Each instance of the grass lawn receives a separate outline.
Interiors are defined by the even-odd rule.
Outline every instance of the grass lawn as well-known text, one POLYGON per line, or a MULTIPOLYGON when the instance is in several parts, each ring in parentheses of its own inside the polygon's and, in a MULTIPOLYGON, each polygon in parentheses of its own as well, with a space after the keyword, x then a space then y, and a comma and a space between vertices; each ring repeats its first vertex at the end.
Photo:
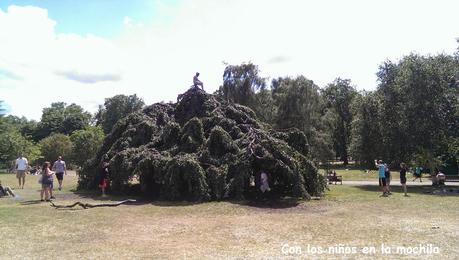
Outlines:
MULTIPOLYGON (((398 187, 394 187, 393 195, 387 198, 380 198, 375 186, 332 185, 324 198, 310 201, 288 201, 264 203, 216 202, 197 204, 181 202, 142 202, 135 205, 123 205, 111 208, 57 210, 44 203, 39 202, 37 176, 27 176, 26 189, 16 191, 18 198, 0 198, 0 233, 3 238, 0 243, 0 259, 48 258, 57 259, 141 258, 182 259, 225 258, 244 258, 315 257, 320 258, 335 257, 365 258, 369 256, 376 258, 418 257, 436 259, 459 259, 459 227, 458 223, 459 209, 459 194, 439 195, 424 192, 431 191, 431 187, 410 187, 411 197, 403 197, 398 187), (419 244, 431 244, 439 249, 439 254, 397 254, 395 246, 400 246, 407 250, 419 249, 419 244), (341 254, 311 254, 320 247, 328 250, 329 246, 342 250, 356 248, 357 253, 341 254), (375 247, 375 254, 366 255, 360 250, 366 247, 375 247), (391 247, 391 255, 381 254, 381 244, 391 247)), ((70 204, 77 201, 93 203, 108 202, 90 193, 78 194, 72 192, 76 185, 76 176, 64 176, 64 191, 56 191, 56 204, 70 204)), ((12 174, 0 174, 1 183, 17 188, 16 180, 12 174)), ((110 196, 108 200, 121 200, 126 198, 110 196)))

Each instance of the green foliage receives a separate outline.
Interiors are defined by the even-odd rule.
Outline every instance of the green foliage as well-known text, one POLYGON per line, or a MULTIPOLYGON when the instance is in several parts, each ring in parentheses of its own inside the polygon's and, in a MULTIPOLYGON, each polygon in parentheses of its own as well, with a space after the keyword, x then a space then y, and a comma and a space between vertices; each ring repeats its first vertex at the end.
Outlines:
POLYGON ((194 117, 185 124, 182 130, 180 141, 180 145, 181 151, 183 151, 189 153, 193 153, 197 151, 201 146, 204 142, 204 137, 203 126, 201 122, 198 118, 194 117))
POLYGON ((81 166, 87 161, 96 156, 97 151, 102 144, 103 140, 105 136, 102 129, 99 127, 95 127, 91 126, 83 130, 78 130, 74 131, 70 137, 70 139, 73 145, 72 154, 71 156, 72 160, 76 165, 81 166))
POLYGON ((430 56, 425 57, 413 54, 403 58, 399 63, 386 62, 380 68, 378 75, 381 82, 377 91, 380 96, 381 105, 380 110, 381 115, 379 120, 385 124, 381 129, 384 152, 383 156, 390 161, 408 161, 421 149, 427 150, 436 156, 441 154, 445 151, 450 138, 459 137, 459 116, 458 112, 459 106, 459 88, 457 84, 457 78, 459 74, 459 61, 453 57, 444 55, 430 56))
POLYGON ((4 122, 12 126, 17 130, 25 137, 34 139, 34 135, 36 131, 37 127, 37 122, 33 120, 28 120, 27 118, 23 117, 19 117, 11 115, 10 115, 3 117, 4 121, 4 122))
POLYGON ((131 114, 117 123, 111 133, 106 137, 102 146, 95 157, 87 162, 79 173, 79 188, 95 188, 97 183, 97 175, 102 159, 107 155, 110 159, 110 176, 113 192, 126 192, 130 190, 134 179, 139 179, 141 192, 145 196, 170 200, 218 200, 230 198, 252 198, 251 194, 260 192, 258 180, 256 187, 249 186, 251 175, 259 180, 261 171, 269 172, 270 176, 270 185, 278 196, 308 197, 321 194, 323 189, 317 169, 297 149, 304 151, 306 138, 297 132, 292 132, 291 137, 287 136, 287 141, 298 142, 296 149, 289 146, 287 142, 272 136, 276 132, 264 127, 257 119, 254 112, 246 107, 228 103, 199 89, 191 89, 179 97, 178 104, 155 104, 131 114), (317 183, 306 183, 306 178, 317 183))
POLYGON ((330 121, 335 118, 329 116, 329 111, 325 109, 324 102, 320 94, 318 86, 303 76, 295 78, 279 78, 272 81, 272 93, 277 109, 275 120, 277 129, 282 129, 297 128, 305 134, 309 144, 310 151, 309 155, 311 159, 317 159, 320 161, 325 161, 332 158, 331 145, 331 130, 332 130, 330 121))
POLYGON ((206 178, 209 185, 210 192, 212 201, 213 200, 220 200, 224 198, 227 196, 228 188, 226 181, 227 167, 224 167, 218 168, 214 166, 210 166, 206 171, 206 178))
POLYGON ((274 99, 273 99, 271 90, 265 89, 261 90, 255 94, 255 104, 249 106, 255 111, 255 112, 258 118, 263 122, 267 123, 271 125, 274 125, 276 118, 277 111, 278 107, 274 105, 274 99))
POLYGON ((49 136, 41 140, 39 144, 44 161, 54 162, 59 157, 57 156, 62 156, 65 161, 68 157, 70 159, 72 155, 72 143, 69 136, 60 133, 56 133, 49 136))
POLYGON ((165 199, 172 200, 184 199, 201 201, 210 199, 209 190, 206 180, 205 172, 195 157, 191 155, 178 155, 166 164, 167 171, 165 177, 164 189, 163 190, 165 199))
POLYGON ((41 157, 40 151, 37 145, 31 140, 23 136, 18 130, 16 125, 12 124, 8 117, 2 117, 0 120, 0 166, 7 167, 7 168, 11 167, 11 162, 15 159, 21 154, 27 158, 28 158, 29 163, 33 163, 41 157))
POLYGON ((91 114, 85 111, 81 106, 75 104, 67 105, 63 102, 58 102, 56 103, 52 103, 51 106, 43 109, 41 120, 38 124, 33 134, 34 139, 37 141, 49 136, 54 133, 60 133, 68 135, 74 132, 74 131, 83 129, 90 125, 91 114))
POLYGON ((326 101, 327 108, 333 109, 337 115, 333 135, 334 150, 346 166, 348 162, 348 147, 350 142, 351 130, 351 124, 353 115, 351 112, 351 105, 354 98, 357 94, 356 90, 351 84, 350 80, 337 78, 334 82, 328 85, 321 93, 326 101))
POLYGON ((350 153, 352 156, 358 163, 367 168, 374 168, 374 160, 377 158, 381 158, 382 152, 382 143, 381 128, 384 125, 379 122, 380 115, 378 97, 375 93, 364 93, 361 95, 356 96, 351 107, 353 118, 351 125, 351 135, 352 137, 350 145, 350 153))
POLYGON ((233 142, 232 138, 231 137, 224 129, 219 126, 215 126, 211 131, 210 136, 208 142, 208 147, 209 151, 212 156, 220 157, 228 153, 234 153, 238 152, 238 148, 237 147, 233 142))
POLYGON ((256 90, 264 89, 265 85, 265 79, 260 77, 259 74, 258 66, 255 65, 249 62, 248 64, 244 63, 240 65, 230 65, 226 64, 226 67, 223 74, 223 86, 220 87, 219 93, 221 93, 222 97, 228 101, 240 104, 245 106, 249 106, 253 105, 255 97, 256 90))
POLYGON ((99 110, 95 116, 97 124, 101 126, 105 134, 108 134, 119 120, 136 111, 140 109, 145 105, 142 99, 137 97, 136 94, 127 96, 125 95, 117 95, 110 98, 106 98, 105 102, 103 107, 99 107, 99 110))

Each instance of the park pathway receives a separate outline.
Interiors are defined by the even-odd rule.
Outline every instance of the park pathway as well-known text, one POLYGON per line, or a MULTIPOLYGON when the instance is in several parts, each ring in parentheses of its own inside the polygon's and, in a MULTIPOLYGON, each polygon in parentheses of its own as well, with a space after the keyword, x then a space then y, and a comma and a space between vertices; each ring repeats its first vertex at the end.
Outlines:
MULTIPOLYGON (((343 180, 343 184, 346 185, 358 186, 371 185, 379 186, 379 184, 378 180, 372 181, 365 180, 359 181, 349 181, 343 180)), ((415 182, 411 181, 407 181, 407 186, 431 186, 432 184, 431 180, 426 179, 425 181, 421 182, 417 181, 415 182)), ((446 182, 445 185, 450 186, 458 186, 459 184, 458 182, 446 182)), ((396 181, 393 180, 390 185, 393 186, 401 186, 400 182, 398 180, 396 181)))

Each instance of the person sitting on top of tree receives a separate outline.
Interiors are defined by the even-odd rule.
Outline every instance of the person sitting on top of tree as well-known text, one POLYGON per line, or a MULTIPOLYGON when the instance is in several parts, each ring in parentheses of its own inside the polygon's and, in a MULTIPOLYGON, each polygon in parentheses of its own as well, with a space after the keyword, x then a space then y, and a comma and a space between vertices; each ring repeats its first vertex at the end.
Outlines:
POLYGON ((201 86, 202 91, 203 89, 203 84, 198 78, 198 76, 201 74, 198 72, 196 72, 195 76, 193 78, 193 84, 195 88, 198 88, 198 86, 201 86))

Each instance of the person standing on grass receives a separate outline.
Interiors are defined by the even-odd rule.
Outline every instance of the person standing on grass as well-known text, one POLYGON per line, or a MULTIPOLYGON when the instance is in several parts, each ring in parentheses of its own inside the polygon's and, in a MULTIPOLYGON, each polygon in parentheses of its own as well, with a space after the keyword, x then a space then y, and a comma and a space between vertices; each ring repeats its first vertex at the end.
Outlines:
POLYGON ((383 197, 387 197, 388 195, 387 187, 386 185, 385 170, 385 166, 382 162, 381 160, 375 160, 375 165, 378 169, 379 182, 379 186, 380 186, 383 193, 382 194, 383 197))
POLYGON ((21 154, 16 160, 15 165, 16 172, 16 176, 18 180, 19 184, 19 189, 24 188, 26 173, 28 169, 28 162, 26 158, 21 154), (22 183, 21 181, 22 179, 22 183))
POLYGON ((406 174, 407 170, 406 165, 405 163, 401 163, 400 166, 401 167, 400 172, 400 182, 402 186, 404 192, 404 196, 408 197, 407 192, 407 188, 406 183, 407 179, 406 178, 406 174))
POLYGON ((55 174, 50 168, 50 164, 49 162, 45 162, 42 167, 42 189, 40 194, 41 196, 41 201, 50 201, 52 195, 51 191, 53 183, 53 175, 55 174))
POLYGON ((105 191, 108 185, 109 181, 109 168, 108 170, 109 165, 108 158, 104 158, 100 168, 99 179, 99 187, 101 188, 102 196, 103 197, 107 196, 106 195, 105 191))
POLYGON ((54 162, 52 169, 56 172, 56 177, 58 181, 59 185, 58 190, 60 191, 62 188, 63 176, 67 174, 66 171, 66 166, 65 161, 62 160, 62 156, 58 156, 58 160, 54 162))
POLYGON ((391 175, 390 170, 387 164, 384 164, 385 170, 385 176, 387 191, 388 195, 391 195, 390 189, 391 175))
POLYGON ((415 174, 414 172, 415 178, 414 177, 413 182, 417 179, 419 178, 421 183, 422 181, 422 172, 421 174, 422 168, 418 166, 415 169, 415 174))

